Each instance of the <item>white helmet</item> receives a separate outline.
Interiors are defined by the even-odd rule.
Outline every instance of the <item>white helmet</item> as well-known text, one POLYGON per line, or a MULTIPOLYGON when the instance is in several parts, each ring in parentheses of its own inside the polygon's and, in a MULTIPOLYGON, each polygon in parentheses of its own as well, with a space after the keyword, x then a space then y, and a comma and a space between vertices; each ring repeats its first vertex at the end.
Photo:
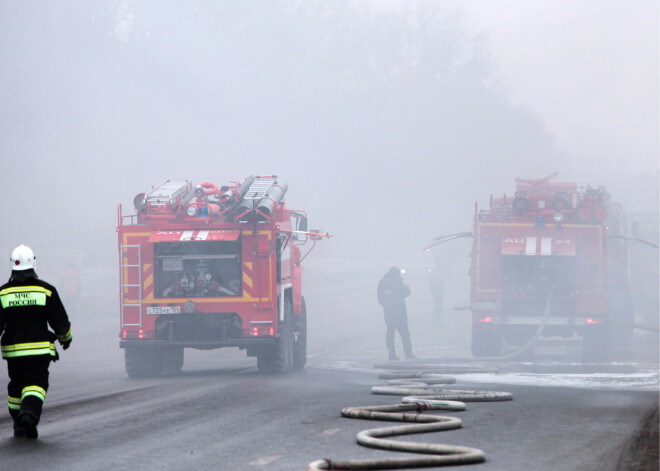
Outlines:
POLYGON ((19 271, 25 270, 32 269, 36 268, 36 262, 34 254, 32 250, 28 247, 24 245, 20 245, 13 250, 12 255, 10 259, 12 267, 12 270, 19 271))

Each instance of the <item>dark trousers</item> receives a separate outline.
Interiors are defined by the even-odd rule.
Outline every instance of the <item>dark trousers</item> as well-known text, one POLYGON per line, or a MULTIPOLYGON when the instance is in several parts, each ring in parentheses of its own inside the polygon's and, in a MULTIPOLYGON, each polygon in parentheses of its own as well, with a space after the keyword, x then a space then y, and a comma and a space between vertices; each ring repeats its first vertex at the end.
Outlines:
POLYGON ((49 365, 51 361, 51 355, 35 355, 7 359, 9 381, 8 386, 8 398, 9 412, 16 425, 20 415, 27 414, 33 416, 38 424, 49 383, 49 365))
POLYGON ((386 344, 390 357, 396 356, 396 351, 394 341, 395 332, 398 331, 402 341, 405 355, 409 356, 412 355, 412 345, 411 343, 406 314, 398 315, 389 315, 385 314, 385 320, 387 328, 386 337, 386 344))

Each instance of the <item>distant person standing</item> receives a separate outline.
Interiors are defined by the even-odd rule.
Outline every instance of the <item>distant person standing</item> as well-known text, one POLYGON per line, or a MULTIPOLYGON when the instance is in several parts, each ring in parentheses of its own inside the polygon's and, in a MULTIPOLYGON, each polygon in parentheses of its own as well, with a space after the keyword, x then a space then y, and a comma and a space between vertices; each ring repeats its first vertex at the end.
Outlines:
POLYGON ((62 274, 60 282, 60 291, 63 303, 66 305, 70 312, 76 312, 78 303, 78 298, 80 294, 81 290, 80 276, 73 263, 69 263, 66 270, 62 274))
POLYGON ((437 327, 442 326, 443 322, 442 318, 443 310, 443 300, 445 292, 445 281, 442 269, 442 261, 440 257, 437 257, 434 261, 434 268, 431 269, 429 275, 429 286, 433 301, 433 308, 432 319, 433 325, 437 327))
POLYGON ((35 271, 36 264, 32 249, 20 244, 11 255, 12 272, 8 282, 0 287, 0 341, 2 356, 6 361, 9 379, 8 388, 8 408, 14 424, 14 436, 36 439, 38 435, 37 429, 49 384, 49 365, 51 361, 56 361, 58 357, 54 342, 57 338, 65 350, 69 348, 72 340, 71 324, 57 291, 53 286, 39 279, 35 271))
POLYGON ((408 325, 405 298, 409 296, 411 292, 409 287, 403 281, 400 269, 393 266, 383 277, 378 284, 377 294, 377 298, 384 311, 385 322, 387 327, 386 340, 386 344, 389 355, 389 360, 398 360, 396 353, 394 340, 395 332, 398 331, 402 342, 406 359, 411 359, 416 358, 412 351, 412 347, 408 325))

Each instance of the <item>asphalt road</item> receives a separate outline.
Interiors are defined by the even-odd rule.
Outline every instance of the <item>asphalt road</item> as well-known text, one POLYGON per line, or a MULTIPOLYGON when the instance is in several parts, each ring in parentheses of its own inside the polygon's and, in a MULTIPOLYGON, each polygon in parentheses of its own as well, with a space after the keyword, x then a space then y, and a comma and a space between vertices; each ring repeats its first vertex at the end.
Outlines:
MULTIPOLYGON (((119 376, 89 398, 68 400, 62 396, 64 372, 53 372, 60 378, 53 382, 53 401, 47 404, 37 441, 12 438, 9 419, 0 421, 5 436, 0 441, 1 469, 108 469, 162 469, 283 470, 304 469, 314 459, 385 458, 402 454, 362 448, 355 444, 355 435, 361 430, 382 425, 364 421, 341 418, 338 411, 347 406, 397 403, 399 398, 370 395, 370 386, 383 383, 374 372, 317 368, 286 376, 262 376, 251 366, 223 366, 207 369, 203 360, 180 375, 164 379, 130 381, 119 376)), ((508 402, 469 404, 466 411, 457 413, 464 421, 463 429, 405 439, 478 447, 486 453, 487 461, 478 469, 491 470, 531 469, 540 470, 617 470, 622 455, 633 442, 647 415, 657 404, 658 392, 501 384, 494 379, 493 383, 464 383, 454 386, 463 389, 506 390, 513 393, 515 400, 508 402)), ((78 388, 97 389, 97 385, 79 383, 78 388)))
MULTIPOLYGON (((255 360, 234 349, 187 352, 182 374, 162 378, 129 380, 124 373, 122 352, 118 349, 117 322, 112 300, 88 299, 79 313, 73 313, 75 339, 73 345, 51 369, 51 382, 37 441, 13 438, 9 416, 0 419, 0 470, 32 469, 67 470, 181 470, 204 469, 235 470, 304 470, 310 462, 322 458, 340 459, 389 458, 403 454, 364 448, 354 442, 358 431, 388 424, 341 418, 340 409, 350 406, 398 403, 398 397, 371 395, 370 386, 384 384, 375 366, 385 358, 382 321, 372 299, 372 287, 365 284, 333 302, 317 292, 308 297, 310 344, 308 367, 303 371, 281 377, 258 374, 255 360)), ((488 460, 474 468, 486 470, 586 470, 657 469, 657 456, 654 467, 629 468, 629 453, 649 453, 635 440, 658 405, 658 359, 646 350, 623 362, 586 367, 576 364, 569 347, 562 352, 540 353, 536 362, 488 365, 495 373, 457 374, 455 388, 513 392, 513 402, 469 403, 466 412, 453 412, 463 420, 463 429, 433 434, 409 436, 404 440, 463 445, 483 449, 488 460)), ((475 366, 457 359, 468 355, 463 321, 447 318, 444 327, 435 330, 412 311, 411 326, 417 355, 454 365, 475 366)), ((639 337, 637 345, 653 344, 653 338, 639 337)), ((6 377, 3 361, 0 376, 6 377)))

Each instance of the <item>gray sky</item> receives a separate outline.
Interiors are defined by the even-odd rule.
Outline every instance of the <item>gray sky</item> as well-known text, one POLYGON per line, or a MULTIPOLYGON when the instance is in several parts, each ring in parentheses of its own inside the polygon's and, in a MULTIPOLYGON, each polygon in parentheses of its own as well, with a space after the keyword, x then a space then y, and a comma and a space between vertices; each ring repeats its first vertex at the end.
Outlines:
POLYGON ((287 204, 310 213, 310 227, 328 230, 336 236, 318 249, 318 258, 378 259, 389 264, 419 251, 435 236, 469 229, 475 200, 487 205, 490 193, 513 192, 515 177, 538 178, 560 171, 559 180, 576 178, 580 183, 615 185, 615 198, 631 208, 649 205, 646 193, 638 201, 639 176, 658 167, 658 14, 656 2, 530 1, 335 0, 175 1, 90 0, 77 2, 18 2, 0 0, 0 155, 5 198, 0 199, 0 210, 6 223, 0 230, 0 248, 6 251, 21 243, 54 250, 80 248, 89 264, 114 269, 116 262, 116 203, 130 211, 133 196, 167 179, 222 184, 254 174, 279 174, 289 185, 287 204))
POLYGON ((655 0, 533 0, 461 0, 461 4, 468 14, 473 32, 484 34, 498 67, 502 82, 510 91, 513 100, 534 110, 544 121, 557 140, 558 145, 571 153, 616 161, 627 160, 632 170, 649 172, 658 168, 658 138, 660 126, 658 119, 659 69, 659 3, 655 0))

